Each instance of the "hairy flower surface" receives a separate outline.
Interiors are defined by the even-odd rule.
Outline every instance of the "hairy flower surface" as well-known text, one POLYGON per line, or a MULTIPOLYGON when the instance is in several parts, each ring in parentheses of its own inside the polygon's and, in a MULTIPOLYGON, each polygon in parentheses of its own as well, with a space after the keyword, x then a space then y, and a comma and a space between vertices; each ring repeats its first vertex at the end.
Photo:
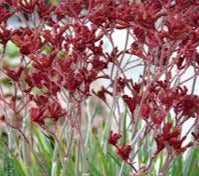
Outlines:
MULTIPOLYGON (((29 117, 30 121, 47 131, 57 130, 62 139, 62 133, 59 127, 64 125, 63 134, 68 136, 64 140, 60 139, 60 144, 67 144, 67 150, 71 150, 72 142, 82 150, 80 159, 86 164, 79 164, 77 171, 80 167, 85 174, 91 169, 86 168, 87 154, 86 150, 90 144, 90 129, 95 121, 94 117, 99 115, 105 132, 114 126, 118 133, 110 131, 108 142, 115 150, 116 155, 132 168, 136 175, 151 175, 147 172, 155 166, 156 158, 162 150, 166 151, 164 164, 160 170, 162 175, 166 175, 166 171, 172 162, 173 156, 182 154, 190 147, 194 147, 193 140, 188 138, 190 133, 198 141, 198 132, 193 130, 198 128, 199 108, 199 96, 197 92, 197 80, 199 73, 199 0, 73 0, 61 0, 53 3, 45 0, 0 0, 0 107, 0 121, 13 128, 28 141, 23 133, 26 117, 29 117), (105 106, 110 113, 101 119, 101 108, 105 106), (94 98, 103 100, 98 102, 94 111, 94 103, 90 102, 94 98), (16 27, 10 25, 13 19, 18 22, 16 27), (184 136, 183 129, 185 124, 189 124, 184 136), (134 167, 133 163, 138 158, 138 168, 134 167), (142 156, 142 153, 147 153, 147 157, 142 156), (183 146, 186 138, 188 144, 183 146), (188 71, 192 75, 185 76, 188 71), (153 147, 156 143, 155 152, 153 147)), ((69 157, 69 151, 64 151, 65 157, 69 157)), ((56 134, 51 134, 58 142, 56 134)), ((106 133, 102 135, 103 141, 106 133)))

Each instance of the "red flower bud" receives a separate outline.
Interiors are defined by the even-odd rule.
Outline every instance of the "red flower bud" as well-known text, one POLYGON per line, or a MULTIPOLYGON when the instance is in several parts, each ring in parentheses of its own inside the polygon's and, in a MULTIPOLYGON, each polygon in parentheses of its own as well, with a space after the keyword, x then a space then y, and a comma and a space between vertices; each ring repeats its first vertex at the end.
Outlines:
POLYGON ((129 145, 123 145, 122 147, 118 147, 116 153, 125 161, 127 161, 129 158, 129 156, 132 150, 132 147, 129 145))
POLYGON ((108 143, 115 146, 115 144, 116 146, 118 141, 121 137, 121 134, 115 133, 112 132, 114 131, 110 131, 109 138, 108 139, 108 143))

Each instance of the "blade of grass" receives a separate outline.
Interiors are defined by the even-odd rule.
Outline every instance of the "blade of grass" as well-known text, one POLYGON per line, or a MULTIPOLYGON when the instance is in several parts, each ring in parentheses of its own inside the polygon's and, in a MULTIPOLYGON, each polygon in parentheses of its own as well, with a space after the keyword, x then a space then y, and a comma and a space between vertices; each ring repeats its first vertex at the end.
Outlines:
POLYGON ((199 175, 199 165, 198 167, 199 161, 198 162, 199 154, 199 150, 195 148, 191 148, 193 149, 190 149, 188 154, 187 155, 185 163, 182 165, 184 166, 183 169, 183 176, 195 176, 199 175))

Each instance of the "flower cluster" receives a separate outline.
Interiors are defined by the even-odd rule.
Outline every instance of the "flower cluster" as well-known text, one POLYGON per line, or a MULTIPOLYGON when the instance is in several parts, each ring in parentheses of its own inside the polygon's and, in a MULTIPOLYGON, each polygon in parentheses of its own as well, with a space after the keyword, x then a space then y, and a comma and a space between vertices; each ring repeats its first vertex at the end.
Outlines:
MULTIPOLYGON (((198 124, 199 112, 199 96, 195 93, 196 79, 199 73, 199 0, 182 1, 161 0, 80 0, 72 2, 67 0, 61 0, 56 4, 40 0, 0 0, 0 43, 3 52, 0 57, 0 73, 12 82, 13 90, 9 100, 0 84, 0 103, 4 104, 4 111, 0 109, 0 116, 8 125, 7 108, 11 111, 17 122, 10 125, 16 129, 20 129, 19 120, 23 112, 27 112, 31 121, 45 128, 46 120, 50 118, 53 123, 58 122, 62 119, 66 120, 70 119, 73 123, 82 123, 79 119, 82 106, 89 97, 95 95, 105 103, 111 112, 117 125, 121 129, 123 118, 120 104, 126 104, 130 122, 127 131, 132 131, 132 140, 137 142, 139 146, 143 144, 149 134, 152 136, 153 142, 156 141, 157 147, 155 155, 164 149, 173 151, 177 154, 181 154, 189 147, 193 145, 192 141, 182 148, 183 142, 188 134, 180 138, 182 125, 193 117, 195 121, 189 132, 198 124), (19 49, 19 62, 15 65, 9 64, 5 55, 9 42, 19 49), (125 43, 120 50, 113 36, 117 31, 126 33, 125 43), (92 85, 100 80, 105 80, 109 83, 103 85, 99 91, 93 90, 92 85), (20 21, 20 26, 15 28, 9 25, 9 21, 14 17, 20 21), (184 75, 188 69, 194 70, 193 75, 184 80, 184 75), (132 78, 132 74, 137 74, 137 68, 140 72, 137 80, 132 78), (193 79, 192 89, 188 88, 186 83, 193 79), (143 132, 137 134, 139 126, 144 126, 143 132), (168 122, 168 117, 172 116, 172 124, 168 122), (110 47, 107 52, 107 43, 110 47), (133 71, 129 75, 128 70, 133 71)), ((108 142, 116 148, 116 153, 125 161, 130 160, 131 145, 117 145, 121 135, 110 131, 108 142)), ((80 128, 80 124, 74 126, 80 128)), ((196 138, 198 135, 193 132, 196 138)))
POLYGON ((180 119, 185 118, 189 119, 191 117, 198 117, 199 115, 198 108, 199 104, 198 97, 197 95, 189 95, 187 92, 187 88, 185 87, 181 87, 179 86, 174 88, 169 85, 168 81, 157 81, 149 86, 146 94, 142 104, 140 108, 140 114, 143 118, 144 120, 148 120, 149 116, 154 124, 158 124, 160 125, 164 120, 168 112, 173 108, 174 111, 177 117, 178 115, 180 119))
POLYGON ((184 152, 187 148, 192 146, 193 144, 193 142, 189 142, 188 144, 183 147, 182 146, 183 141, 186 139, 186 136, 185 136, 180 139, 181 131, 181 127, 177 127, 177 126, 173 128, 172 127, 171 123, 166 123, 162 129, 162 133, 155 138, 157 145, 157 149, 156 154, 158 153, 166 147, 170 147, 175 151, 176 155, 178 155, 184 152))
POLYGON ((117 133, 113 133, 113 131, 110 131, 109 137, 108 139, 108 143, 112 145, 116 148, 116 152, 118 156, 120 156, 122 160, 127 161, 128 161, 130 153, 131 153, 132 149, 133 148, 129 145, 126 145, 124 144, 120 146, 118 145, 118 141, 122 136, 121 134, 117 133))

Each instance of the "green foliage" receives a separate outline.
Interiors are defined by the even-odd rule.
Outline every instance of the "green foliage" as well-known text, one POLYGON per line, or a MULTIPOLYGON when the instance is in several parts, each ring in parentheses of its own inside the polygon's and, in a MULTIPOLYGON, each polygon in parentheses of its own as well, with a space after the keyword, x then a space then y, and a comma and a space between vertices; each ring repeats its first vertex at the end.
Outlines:
POLYGON ((198 176, 199 174, 199 159, 198 161, 199 155, 199 150, 195 148, 192 149, 188 151, 190 152, 187 154, 186 161, 187 162, 183 163, 183 172, 182 176, 198 176))
MULTIPOLYGON (((0 148, 1 155, 0 166, 0 176, 53 176, 59 176, 63 171, 63 162, 65 162, 66 166, 65 173, 66 176, 75 176, 77 168, 76 160, 78 156, 79 157, 77 144, 73 145, 73 146, 69 155, 65 160, 65 161, 62 161, 63 155, 58 153, 54 162, 53 161, 53 156, 55 151, 54 142, 50 137, 41 132, 40 128, 38 126, 34 126, 32 131, 34 138, 34 145, 29 147, 31 148, 27 151, 31 161, 30 163, 25 163, 23 158, 20 154, 13 155, 9 155, 5 149, 6 145, 1 145, 0 148)), ((90 131, 89 136, 88 146, 86 149, 87 163, 87 167, 88 173, 92 176, 115 176, 120 171, 122 164, 121 160, 116 155, 114 150, 110 145, 106 151, 103 144, 107 139, 103 140, 95 134, 90 131)), ((121 172, 127 176, 131 169, 128 165, 125 165, 121 172)), ((81 164, 78 169, 81 176, 81 164)), ((64 143, 60 143, 64 149, 65 144, 64 143)))
POLYGON ((11 85, 13 85, 11 80, 7 77, 5 77, 1 80, 0 84, 1 84, 6 87, 9 88, 13 86, 11 85))
MULTIPOLYGON (((60 136, 62 124, 60 124, 55 134, 58 138, 55 137, 43 129, 35 125, 29 126, 31 137, 29 135, 30 143, 25 142, 23 139, 19 140, 15 149, 9 149, 7 143, 9 136, 4 133, 1 135, 0 146, 0 176, 82 176, 84 162, 81 151, 81 147, 77 141, 72 141, 71 151, 66 156, 66 149, 70 142, 70 136, 68 132, 68 128, 64 128, 64 133, 60 136)), ((107 144, 107 139, 108 133, 104 135, 100 132, 104 131, 105 126, 103 122, 94 133, 90 128, 82 132, 88 133, 88 142, 85 149, 86 161, 86 170, 89 176, 128 176, 133 171, 131 167, 120 159, 115 152, 115 148, 107 144)), ((187 153, 186 157, 181 156, 175 157, 169 166, 166 176, 199 176, 199 149, 192 149, 187 153)), ((133 147, 132 159, 137 151, 136 163, 140 166, 144 164, 146 167, 154 150, 153 139, 149 135, 143 140, 139 140, 137 149, 134 145, 133 147)), ((156 174, 160 173, 163 167, 165 159, 165 152, 161 151, 153 160, 149 171, 149 175, 145 174, 141 176, 159 176, 156 174)), ((122 137, 119 144, 127 143, 129 145, 130 137, 128 130, 128 117, 127 110, 125 110, 121 119, 121 131, 122 137)), ((94 112, 97 114, 101 113, 101 106, 97 106, 94 112)), ((136 129, 139 133, 140 127, 136 129)), ((84 133, 83 136, 87 136, 84 133)), ((13 136, 17 138, 17 135, 13 136)))
POLYGON ((22 166, 19 161, 17 157, 9 155, 4 149, 3 151, 1 147, 0 150, 0 176, 26 176, 26 175, 22 166))
POLYGON ((19 49, 15 44, 10 41, 9 41, 6 46, 6 54, 9 58, 13 58, 19 56, 19 49))

